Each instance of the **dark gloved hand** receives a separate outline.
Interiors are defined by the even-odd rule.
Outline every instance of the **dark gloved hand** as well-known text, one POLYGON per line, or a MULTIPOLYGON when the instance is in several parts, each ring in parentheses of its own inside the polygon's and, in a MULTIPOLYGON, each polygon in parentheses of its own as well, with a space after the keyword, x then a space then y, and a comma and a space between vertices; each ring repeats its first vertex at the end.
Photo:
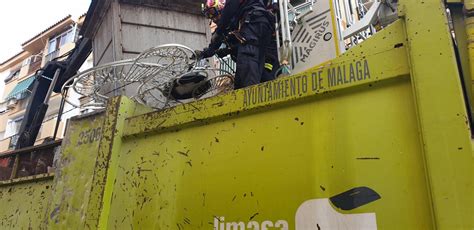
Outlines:
POLYGON ((201 59, 210 57, 214 55, 214 52, 212 52, 207 48, 203 49, 205 50, 195 50, 194 53, 195 51, 195 56, 191 57, 193 59, 199 60, 201 59))
POLYGON ((215 52, 214 52, 208 48, 205 48, 205 49, 201 51, 202 50, 197 50, 193 51, 195 52, 195 57, 190 57, 193 59, 200 60, 206 58, 208 58, 214 55, 215 52))
POLYGON ((207 58, 212 57, 215 53, 216 52, 208 48, 206 48, 201 52, 200 56, 201 54, 201 58, 207 58))
POLYGON ((230 54, 231 53, 231 49, 227 48, 224 48, 220 49, 215 52, 218 57, 221 58, 222 58, 230 54))
POLYGON ((198 60, 202 59, 202 52, 204 51, 200 50, 195 50, 194 52, 195 54, 190 58, 194 60, 198 60))

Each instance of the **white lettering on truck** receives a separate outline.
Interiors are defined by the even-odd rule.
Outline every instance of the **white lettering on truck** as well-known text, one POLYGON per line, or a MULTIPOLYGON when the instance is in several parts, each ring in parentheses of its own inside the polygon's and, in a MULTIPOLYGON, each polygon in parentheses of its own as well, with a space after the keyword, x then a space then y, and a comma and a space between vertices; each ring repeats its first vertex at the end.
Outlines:
POLYGON ((288 222, 284 220, 279 220, 275 222, 270 221, 266 220, 260 223, 256 221, 250 221, 246 223, 242 221, 236 222, 226 222, 224 217, 220 216, 222 217, 214 217, 214 230, 244 230, 248 229, 255 230, 268 230, 269 228, 276 229, 284 230, 288 230, 288 222))

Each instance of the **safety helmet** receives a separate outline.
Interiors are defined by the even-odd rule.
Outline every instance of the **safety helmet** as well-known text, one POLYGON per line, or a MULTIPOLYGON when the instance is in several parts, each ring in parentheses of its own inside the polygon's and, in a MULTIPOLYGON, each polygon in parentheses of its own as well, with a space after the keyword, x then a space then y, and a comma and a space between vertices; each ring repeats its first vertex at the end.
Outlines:
POLYGON ((202 8, 203 13, 207 18, 212 19, 216 19, 220 13, 222 9, 223 9, 225 4, 225 0, 206 0, 206 4, 202 6, 203 10, 202 8))

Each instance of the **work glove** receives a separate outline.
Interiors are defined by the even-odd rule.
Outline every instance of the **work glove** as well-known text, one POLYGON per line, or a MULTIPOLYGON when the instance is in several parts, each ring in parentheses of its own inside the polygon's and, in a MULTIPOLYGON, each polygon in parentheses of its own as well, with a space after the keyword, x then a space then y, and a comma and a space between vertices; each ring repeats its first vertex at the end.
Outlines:
POLYGON ((215 52, 208 48, 205 48, 205 49, 201 51, 202 50, 195 50, 196 57, 195 58, 196 60, 200 60, 206 58, 208 58, 214 55, 215 52))
POLYGON ((231 53, 231 49, 227 47, 225 48, 220 49, 215 52, 216 54, 219 58, 223 58, 231 53))
POLYGON ((202 59, 202 52, 204 51, 200 50, 195 50, 193 56, 190 58, 194 60, 198 60, 202 59))

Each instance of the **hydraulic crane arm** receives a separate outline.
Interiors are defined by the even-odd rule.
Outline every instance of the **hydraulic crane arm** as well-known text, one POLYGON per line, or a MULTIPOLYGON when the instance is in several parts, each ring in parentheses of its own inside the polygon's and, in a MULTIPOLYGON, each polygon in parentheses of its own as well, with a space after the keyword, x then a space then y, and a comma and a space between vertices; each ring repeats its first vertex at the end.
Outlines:
POLYGON ((91 52, 92 48, 92 44, 89 38, 84 37, 76 42, 76 45, 66 60, 62 61, 51 61, 46 64, 45 67, 36 72, 35 80, 33 83, 31 98, 27 106, 24 118, 20 128, 18 141, 15 147, 17 149, 33 146, 46 113, 48 106, 49 98, 52 92, 59 93, 63 84, 77 73, 78 70, 85 61, 91 52))

